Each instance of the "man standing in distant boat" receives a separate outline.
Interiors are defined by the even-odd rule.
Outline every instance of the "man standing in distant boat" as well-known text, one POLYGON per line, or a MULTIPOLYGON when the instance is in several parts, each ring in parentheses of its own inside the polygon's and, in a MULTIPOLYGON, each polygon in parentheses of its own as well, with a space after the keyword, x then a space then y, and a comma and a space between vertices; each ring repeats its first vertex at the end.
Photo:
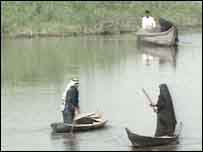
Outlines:
POLYGON ((76 113, 80 113, 79 106, 79 90, 78 92, 79 81, 76 79, 72 79, 67 86, 63 94, 62 99, 63 101, 64 99, 64 101, 61 108, 62 108, 61 111, 62 109, 63 119, 64 123, 73 123, 73 119, 74 119, 76 113))
POLYGON ((147 15, 142 18, 142 28, 146 30, 151 30, 156 27, 156 23, 153 17, 150 16, 150 12, 147 10, 145 12, 146 14, 147 15))

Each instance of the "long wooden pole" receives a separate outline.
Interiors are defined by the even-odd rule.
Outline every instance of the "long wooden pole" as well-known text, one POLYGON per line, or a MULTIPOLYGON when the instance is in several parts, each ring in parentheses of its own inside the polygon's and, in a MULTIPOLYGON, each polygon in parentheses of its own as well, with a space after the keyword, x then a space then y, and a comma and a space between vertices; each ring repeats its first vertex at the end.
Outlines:
MULTIPOLYGON (((152 106, 153 104, 153 103, 151 99, 144 89, 143 87, 142 90, 145 95, 148 99, 148 101, 149 101, 152 106)), ((155 107, 152 107, 154 111, 156 111, 155 107)))

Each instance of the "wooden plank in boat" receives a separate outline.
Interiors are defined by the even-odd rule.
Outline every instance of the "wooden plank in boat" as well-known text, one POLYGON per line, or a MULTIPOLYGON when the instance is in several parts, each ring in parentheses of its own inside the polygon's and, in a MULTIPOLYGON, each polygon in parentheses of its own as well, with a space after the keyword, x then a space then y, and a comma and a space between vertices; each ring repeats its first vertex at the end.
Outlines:
POLYGON ((84 117, 88 117, 95 114, 95 112, 90 112, 92 113, 86 113, 78 114, 75 118, 74 120, 78 120, 84 117))
POLYGON ((74 120, 78 120, 85 117, 96 118, 100 118, 103 116, 99 113, 93 112, 91 113, 86 113, 78 114, 75 118, 74 120))

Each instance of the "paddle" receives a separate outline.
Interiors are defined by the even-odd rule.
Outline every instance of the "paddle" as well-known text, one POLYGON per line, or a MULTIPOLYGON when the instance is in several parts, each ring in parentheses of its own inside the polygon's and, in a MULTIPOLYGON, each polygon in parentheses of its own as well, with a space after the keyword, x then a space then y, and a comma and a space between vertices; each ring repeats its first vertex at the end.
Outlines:
MULTIPOLYGON (((151 99, 144 89, 143 87, 142 89, 143 93, 145 94, 147 98, 151 105, 153 105, 153 103, 151 99)), ((152 107, 154 112, 158 111, 154 108, 156 107, 152 107)))

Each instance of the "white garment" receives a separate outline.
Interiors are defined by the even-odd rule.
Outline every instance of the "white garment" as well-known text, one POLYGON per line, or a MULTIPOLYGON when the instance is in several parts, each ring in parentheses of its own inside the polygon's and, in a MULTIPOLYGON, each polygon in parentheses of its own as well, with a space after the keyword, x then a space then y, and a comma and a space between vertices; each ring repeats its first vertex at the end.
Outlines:
POLYGON ((66 101, 65 100, 66 94, 67 92, 70 88, 71 87, 75 85, 75 82, 71 80, 70 81, 67 85, 64 92, 63 92, 62 96, 62 100, 66 101))
POLYGON ((148 17, 144 16, 142 19, 142 28, 145 29, 151 29, 156 27, 156 23, 153 17, 149 16, 148 17))
POLYGON ((60 111, 62 111, 63 113, 65 106, 65 100, 60 106, 60 111))

